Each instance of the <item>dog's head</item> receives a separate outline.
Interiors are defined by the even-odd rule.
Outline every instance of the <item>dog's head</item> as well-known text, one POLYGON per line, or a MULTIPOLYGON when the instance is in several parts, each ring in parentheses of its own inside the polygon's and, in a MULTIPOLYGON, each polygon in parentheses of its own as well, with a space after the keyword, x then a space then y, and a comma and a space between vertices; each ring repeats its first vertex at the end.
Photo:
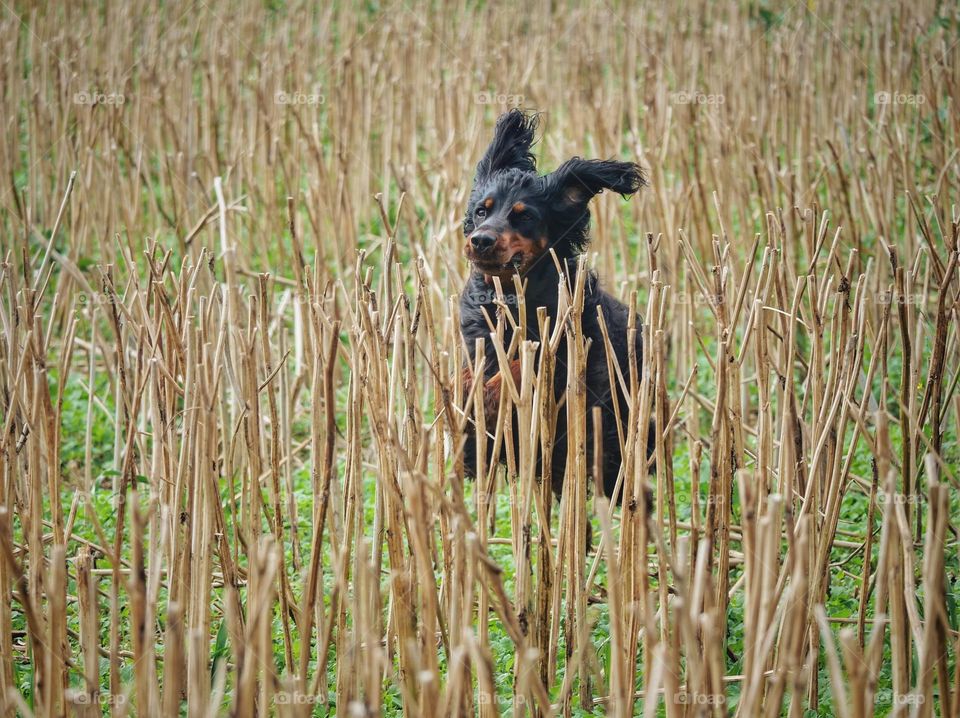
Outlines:
POLYGON ((531 150, 538 121, 537 115, 527 115, 518 110, 513 110, 499 117, 492 141, 478 165, 463 225, 466 257, 482 275, 508 280, 515 274, 525 275, 539 265, 553 266, 539 261, 552 248, 561 259, 580 254, 588 241, 589 201, 605 188, 627 197, 645 184, 640 167, 636 163, 605 160, 570 159, 549 175, 539 175, 531 150))

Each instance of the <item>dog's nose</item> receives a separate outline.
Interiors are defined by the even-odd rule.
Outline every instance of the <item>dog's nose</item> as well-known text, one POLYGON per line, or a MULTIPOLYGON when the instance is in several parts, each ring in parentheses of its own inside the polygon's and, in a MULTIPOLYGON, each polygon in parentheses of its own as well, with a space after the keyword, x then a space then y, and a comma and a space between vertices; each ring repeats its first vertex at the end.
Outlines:
POLYGON ((496 240, 495 236, 491 234, 481 233, 476 233, 471 236, 471 243, 474 249, 478 253, 483 253, 492 248, 496 240))

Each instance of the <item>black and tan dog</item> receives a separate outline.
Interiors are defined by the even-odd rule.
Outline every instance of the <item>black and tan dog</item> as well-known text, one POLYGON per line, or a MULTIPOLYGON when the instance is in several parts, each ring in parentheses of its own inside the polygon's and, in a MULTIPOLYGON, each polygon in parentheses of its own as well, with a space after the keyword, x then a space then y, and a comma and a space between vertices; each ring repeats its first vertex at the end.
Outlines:
MULTIPOLYGON (((577 258, 589 244, 590 200, 605 188, 628 197, 645 184, 640 167, 632 162, 571 158, 550 174, 539 175, 531 150, 538 117, 515 110, 499 117, 492 142, 478 165, 463 225, 466 256, 473 268, 460 300, 461 333, 473 361, 477 338, 485 338, 484 402, 488 421, 496 416, 502 382, 488 318, 495 320, 497 309, 493 280, 498 277, 507 297, 515 291, 514 274, 521 278, 526 309, 526 339, 541 342, 536 309, 545 306, 554 327, 557 321, 560 277, 551 249, 563 267, 569 287, 576 282, 577 258)), ((608 496, 613 492, 622 460, 615 403, 619 403, 620 420, 625 423, 629 412, 618 381, 610 382, 605 342, 596 310, 601 307, 616 362, 624 377, 629 377, 628 308, 600 288, 597 277, 591 272, 585 279, 582 328, 585 338, 591 340, 586 370, 588 466, 592 466, 593 451, 591 418, 594 406, 601 408, 603 487, 608 496)), ((559 409, 550 477, 554 491, 560 495, 567 457, 566 409, 559 409)), ((567 384, 565 344, 556 353, 555 382, 556 399, 560 400, 567 384)), ((470 435, 464 450, 465 469, 474 473, 476 461, 474 437, 470 435)), ((519 361, 514 361, 510 368, 518 388, 520 378, 519 361)), ((642 352, 640 331, 635 338, 638 369, 642 352)), ((503 345, 508 346, 512 335, 508 321, 503 345)), ((517 319, 516 301, 507 304, 517 319)), ((464 371, 467 383, 472 379, 469 367, 464 371)))

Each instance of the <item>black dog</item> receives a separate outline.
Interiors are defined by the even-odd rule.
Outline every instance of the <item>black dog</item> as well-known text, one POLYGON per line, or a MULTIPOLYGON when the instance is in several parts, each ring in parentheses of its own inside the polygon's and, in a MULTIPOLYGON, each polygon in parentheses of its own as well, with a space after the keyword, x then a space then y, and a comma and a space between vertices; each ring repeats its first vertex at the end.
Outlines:
MULTIPOLYGON (((538 118, 515 110, 499 117, 492 142, 478 165, 464 221, 465 253, 473 268, 460 300, 461 333, 472 361, 477 338, 485 338, 485 370, 484 403, 488 422, 496 416, 502 380, 487 317, 495 321, 497 309, 493 278, 499 278, 506 297, 514 292, 514 274, 521 276, 526 307, 526 339, 541 342, 536 309, 545 306, 554 327, 558 320, 559 276, 551 248, 562 265, 570 286, 576 284, 577 258, 589 243, 589 201, 605 188, 626 196, 636 192, 646 183, 637 163, 573 158, 548 175, 539 175, 531 151, 538 118)), ((615 396, 611 390, 605 343, 596 309, 601 307, 615 359, 627 383, 630 375, 627 307, 601 289, 593 272, 585 278, 582 331, 592 342, 586 359, 587 466, 593 468, 592 407, 601 408, 603 488, 610 497, 622 462, 615 403, 619 404, 620 421, 626 436, 627 403, 617 380, 615 396)), ((567 458, 566 409, 558 411, 550 481, 556 494, 560 495, 567 458)), ((566 347, 561 343, 556 355, 555 390, 558 401, 567 388, 566 347)), ((475 438, 469 434, 464 450, 465 470, 471 474, 476 470, 475 438)), ((641 335, 637 330, 635 347, 638 371, 642 354, 641 335)), ((519 360, 511 364, 514 383, 520 387, 519 360)), ((508 321, 503 345, 508 347, 512 334, 508 321)), ((469 366, 463 374, 468 388, 472 378, 469 366)), ((517 319, 516 304, 507 303, 517 319)))

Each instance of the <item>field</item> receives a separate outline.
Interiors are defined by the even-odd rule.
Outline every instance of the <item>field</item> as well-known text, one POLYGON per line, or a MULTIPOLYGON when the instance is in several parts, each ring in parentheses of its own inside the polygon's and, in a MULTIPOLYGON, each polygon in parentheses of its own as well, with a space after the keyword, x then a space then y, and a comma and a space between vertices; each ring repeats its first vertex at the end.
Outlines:
MULTIPOLYGON (((550 716, 960 716, 960 534, 960 321, 960 7, 951 2, 802 3, 729 0, 664 3, 550 0, 519 4, 432 0, 314 4, 297 0, 37 3, 8 0, 0 13, 0 716, 550 716), (568 338, 566 355, 524 341, 501 347, 501 363, 520 358, 524 380, 504 393, 497 415, 484 414, 477 387, 463 384, 457 297, 468 271, 460 226, 474 171, 499 114, 512 106, 543 113, 536 157, 545 171, 574 155, 635 160, 646 169, 650 185, 628 201, 608 192, 593 200, 592 244, 583 259, 630 306, 646 347, 639 363, 617 377, 631 397, 623 445, 622 506, 597 495, 584 454, 585 397, 577 377, 587 352, 578 321, 579 286, 561 288, 569 313, 549 329, 568 338), (536 449, 552 439, 557 412, 567 412, 571 452, 561 503, 537 474, 536 449), (465 479, 461 446, 470 420, 487 441, 512 444, 517 459, 465 479), (571 366, 570 390, 558 405, 546 388, 556 361, 571 366), (645 460, 646 425, 657 423, 653 461, 645 460)), ((499 342, 511 299, 505 296, 488 341, 499 342)))

